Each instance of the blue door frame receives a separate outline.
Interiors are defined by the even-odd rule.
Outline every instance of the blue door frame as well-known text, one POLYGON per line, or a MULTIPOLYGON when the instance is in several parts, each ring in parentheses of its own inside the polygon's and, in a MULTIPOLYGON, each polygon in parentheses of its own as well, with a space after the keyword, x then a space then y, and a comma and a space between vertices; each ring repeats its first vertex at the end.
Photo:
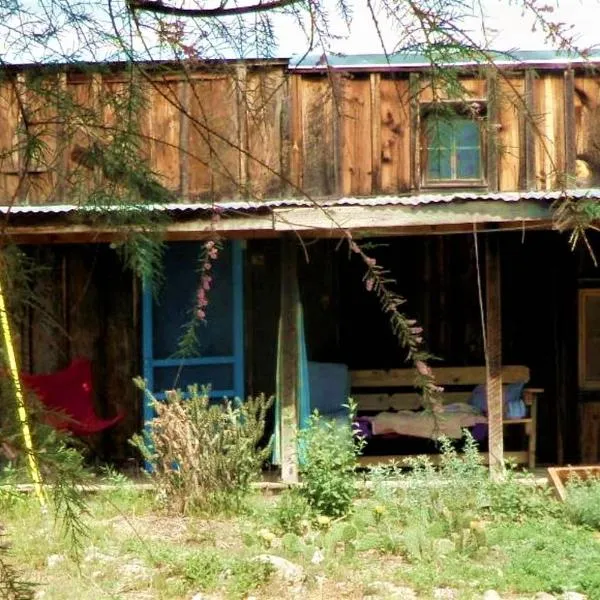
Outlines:
MULTIPOLYGON (((227 272, 215 277, 215 286, 221 286, 220 293, 230 294, 231 309, 228 315, 221 315, 221 318, 231 319, 231 325, 225 328, 232 339, 219 340, 232 351, 222 355, 210 355, 186 358, 172 357, 178 348, 161 349, 156 357, 155 318, 158 307, 150 285, 144 285, 142 301, 142 330, 143 372, 147 388, 158 399, 164 399, 164 390, 155 388, 158 373, 163 369, 163 374, 175 369, 182 372, 186 368, 195 368, 210 377, 211 372, 216 375, 219 368, 230 366, 233 372, 226 379, 231 383, 221 388, 212 386, 210 394, 212 398, 233 397, 244 398, 244 335, 243 302, 243 243, 239 241, 230 241, 224 250, 232 253, 227 272), (226 284, 230 289, 224 290, 226 284)), ((144 425, 153 418, 153 408, 145 398, 143 405, 143 419, 144 425)), ((179 273, 189 271, 189 276, 194 282, 198 279, 194 263, 188 265, 182 264, 179 273)), ((174 249, 176 244, 197 244, 197 257, 200 253, 202 242, 176 242, 168 246, 174 249)), ((165 289, 169 289, 169 271, 165 270, 165 289)), ((166 323, 167 327, 181 327, 181 323, 166 323)), ((207 380, 193 382, 200 384, 212 384, 207 380)), ((207 320, 211 319, 211 306, 209 305, 207 320)), ((213 335, 220 336, 220 331, 213 331, 213 335)), ((179 293, 180 289, 173 289, 175 295, 179 293)), ((162 382, 165 377, 158 377, 162 382)))

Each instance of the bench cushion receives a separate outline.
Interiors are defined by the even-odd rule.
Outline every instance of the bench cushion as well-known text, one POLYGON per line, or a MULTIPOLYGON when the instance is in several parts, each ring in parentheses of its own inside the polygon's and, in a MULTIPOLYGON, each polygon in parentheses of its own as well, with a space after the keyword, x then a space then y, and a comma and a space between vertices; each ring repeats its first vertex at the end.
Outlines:
MULTIPOLYGON (((526 415, 526 408, 522 398, 523 390, 526 382, 520 382, 503 385, 504 416, 508 418, 524 418, 526 415)), ((473 389, 469 403, 476 408, 483 414, 487 415, 487 392, 486 385, 480 384, 473 389)))

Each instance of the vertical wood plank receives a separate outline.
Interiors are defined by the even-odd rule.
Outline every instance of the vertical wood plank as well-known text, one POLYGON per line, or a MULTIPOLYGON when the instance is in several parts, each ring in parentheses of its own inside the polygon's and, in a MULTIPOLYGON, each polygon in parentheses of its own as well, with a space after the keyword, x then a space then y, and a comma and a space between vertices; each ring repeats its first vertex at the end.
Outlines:
POLYGON ((303 118, 302 85, 303 81, 301 75, 292 75, 291 78, 291 146, 291 160, 290 177, 293 184, 298 188, 303 189, 303 149, 304 145, 303 136, 303 118))
POLYGON ((381 75, 378 73, 371 73, 370 78, 371 104, 371 129, 372 143, 371 147, 372 155, 371 159, 372 167, 372 181, 371 185, 372 189, 372 193, 379 193, 381 190, 382 179, 381 178, 381 141, 382 137, 381 126, 381 75))
POLYGON ((251 72, 247 73, 245 98, 246 106, 246 146, 248 153, 244 159, 247 166, 246 183, 247 195, 257 199, 276 196, 281 192, 282 184, 280 175, 289 180, 290 122, 289 107, 286 106, 287 82, 283 73, 279 70, 255 73, 251 72))
POLYGON ((68 117, 60 107, 67 100, 66 96, 67 92, 67 76, 65 72, 58 75, 58 84, 57 113, 58 119, 56 131, 57 135, 56 146, 56 172, 55 201, 62 203, 66 202, 66 186, 68 166, 68 144, 65 119, 68 117))
POLYGON ((282 92, 280 116, 280 167, 282 176, 285 180, 279 189, 283 195, 289 195, 292 191, 289 184, 293 182, 292 165, 292 147, 293 143, 292 126, 292 106, 293 96, 291 92, 291 83, 289 75, 285 77, 282 83, 282 92))
POLYGON ((300 301, 297 274, 297 250, 295 238, 290 234, 282 239, 281 270, 280 309, 281 313, 280 320, 280 350, 282 357, 279 378, 279 388, 278 392, 281 409, 280 435, 281 443, 281 458, 282 480, 287 483, 294 483, 298 481, 298 471, 297 440, 296 435, 298 420, 297 402, 298 396, 299 333, 297 327, 297 309, 300 301))
POLYGON ((419 100, 419 75, 416 73, 411 73, 409 77, 409 91, 410 113, 410 150, 411 172, 411 187, 416 190, 420 190, 420 159, 419 136, 420 119, 419 100))
POLYGON ((524 128, 525 136, 525 188, 533 191, 536 187, 536 178, 535 173, 536 169, 535 142, 535 126, 534 122, 535 118, 534 103, 534 84, 535 74, 533 70, 527 69, 525 73, 525 116, 524 128))
POLYGON ((504 77, 498 81, 499 99, 499 116, 500 130, 498 134, 499 168, 499 190, 504 191, 514 191, 525 188, 525 168, 524 159, 525 147, 523 131, 523 127, 525 120, 523 116, 524 90, 524 79, 514 77, 508 78, 504 77))
POLYGON ((499 94, 497 76, 497 72, 492 69, 487 73, 487 99, 488 97, 487 132, 488 139, 487 148, 487 178, 488 188, 490 192, 497 192, 499 188, 499 175, 498 171, 499 145, 498 137, 499 117, 499 94))
POLYGON ((179 155, 180 177, 179 193, 183 200, 187 200, 189 196, 189 148, 190 110, 190 82, 185 78, 180 85, 180 101, 182 110, 180 111, 179 140, 179 155))
POLYGON ((567 187, 574 187, 576 175, 576 157, 577 153, 576 126, 575 97, 575 78, 573 69, 570 68, 564 71, 564 94, 565 126, 565 161, 566 183, 567 187))
POLYGON ((500 252, 498 234, 488 234, 486 238, 486 332, 487 336, 486 361, 486 378, 488 415, 489 463, 491 477, 499 480, 504 474, 503 437, 503 402, 502 379, 501 294, 501 273, 500 252))
POLYGON ((345 80, 343 88, 343 103, 342 126, 343 130, 342 151, 343 168, 342 173, 342 190, 344 195, 367 195, 371 193, 372 181, 372 150, 371 103, 370 80, 363 78, 345 80))
POLYGON ((411 127, 409 101, 410 95, 408 79, 382 79, 380 83, 380 117, 381 145, 380 149, 381 161, 381 192, 386 193, 409 192, 411 185, 411 127))
POLYGON ((243 63, 235 67, 234 83, 235 87, 236 120, 237 130, 238 178, 237 195, 246 196, 248 180, 248 103, 247 68, 243 63))

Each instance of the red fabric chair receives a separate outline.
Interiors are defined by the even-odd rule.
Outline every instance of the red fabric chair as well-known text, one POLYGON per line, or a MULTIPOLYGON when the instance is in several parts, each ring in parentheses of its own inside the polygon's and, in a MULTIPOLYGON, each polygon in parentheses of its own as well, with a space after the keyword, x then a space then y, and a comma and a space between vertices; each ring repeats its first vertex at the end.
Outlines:
POLYGON ((92 374, 90 361, 86 359, 74 359, 66 369, 50 374, 21 374, 21 378, 24 388, 36 394, 43 405, 52 412, 48 415, 48 423, 58 429, 67 430, 78 436, 84 436, 100 432, 118 423, 124 417, 121 412, 109 419, 100 418, 95 414, 93 402, 92 374))

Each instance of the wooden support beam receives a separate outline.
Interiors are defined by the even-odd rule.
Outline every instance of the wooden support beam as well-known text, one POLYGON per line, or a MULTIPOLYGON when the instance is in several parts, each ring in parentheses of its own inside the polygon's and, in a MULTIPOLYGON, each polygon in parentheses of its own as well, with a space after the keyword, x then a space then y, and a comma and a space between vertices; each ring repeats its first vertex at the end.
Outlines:
POLYGON ((486 239, 486 364, 487 375, 486 379, 488 414, 489 465, 492 478, 500 479, 504 474, 503 423, 502 359, 501 316, 501 271, 499 243, 498 234, 487 234, 486 239))
POLYGON ((280 354, 278 392, 281 410, 279 423, 281 447, 281 473, 282 481, 286 483, 294 483, 298 481, 297 431, 298 421, 297 401, 298 397, 299 334, 297 326, 297 313, 300 301, 297 274, 297 249, 295 237, 291 234, 284 237, 281 244, 281 274, 280 327, 279 350, 280 354))

